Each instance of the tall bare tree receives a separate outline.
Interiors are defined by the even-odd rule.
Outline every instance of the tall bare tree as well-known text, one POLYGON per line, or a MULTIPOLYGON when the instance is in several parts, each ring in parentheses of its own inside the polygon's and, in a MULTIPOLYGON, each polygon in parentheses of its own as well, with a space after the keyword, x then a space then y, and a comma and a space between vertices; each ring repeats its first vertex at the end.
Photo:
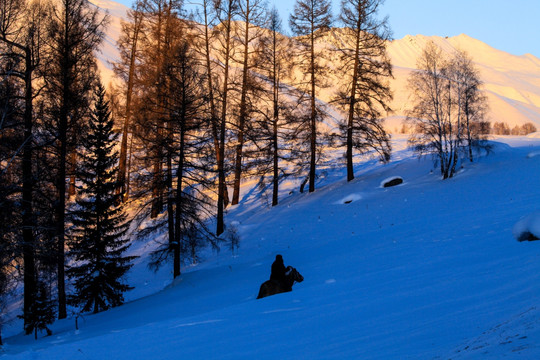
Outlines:
MULTIPOLYGON (((216 163, 216 172, 224 171, 224 169, 219 170, 218 165, 221 161, 219 126, 220 119, 216 95, 218 83, 216 76, 216 62, 212 52, 213 48, 213 44, 219 31, 215 28, 217 17, 217 11, 214 0, 202 0, 200 3, 196 3, 197 7, 197 18, 203 27, 196 27, 193 29, 195 34, 194 41, 198 45, 194 47, 195 51, 199 52, 204 64, 206 76, 207 97, 210 108, 209 116, 211 120, 211 127, 214 144, 216 163)), ((224 207, 227 207, 229 203, 229 198, 227 186, 220 188, 224 191, 223 198, 224 207)))
MULTIPOLYGON (((8 83, 13 81, 21 83, 22 96, 24 100, 23 111, 23 130, 22 143, 18 150, 21 154, 15 153, 13 156, 22 157, 21 175, 22 187, 21 211, 22 215, 22 248, 24 267, 24 309, 25 329, 28 334, 34 330, 28 326, 28 319, 35 300, 36 285, 35 246, 36 242, 34 234, 35 219, 33 205, 34 200, 35 182, 33 170, 34 150, 34 131, 35 123, 34 100, 39 87, 37 79, 38 75, 36 70, 40 65, 45 23, 48 8, 38 2, 5 0, 0 6, 0 47, 2 51, 1 59, 8 62, 10 66, 3 68, 2 75, 8 83)), ((4 116, 7 112, 2 112, 2 120, 0 124, 0 131, 5 123, 4 116)), ((12 160, 7 162, 9 167, 12 160)))
POLYGON ((122 200, 126 201, 129 196, 129 185, 130 181, 129 172, 127 168, 128 148, 128 139, 131 133, 133 106, 133 94, 136 77, 137 63, 137 59, 140 46, 140 40, 142 29, 143 14, 140 9, 141 3, 136 1, 133 9, 128 10, 127 15, 127 21, 122 22, 122 32, 117 44, 121 58, 118 64, 114 64, 115 73, 125 81, 125 94, 124 121, 122 127, 122 136, 120 150, 118 179, 121 185, 119 189, 123 195, 122 200))
POLYGON ((460 52, 447 56, 432 42, 427 44, 418 61, 418 71, 413 73, 409 79, 409 87, 412 91, 413 108, 409 112, 407 120, 415 126, 415 134, 411 136, 410 141, 419 153, 434 153, 441 170, 441 176, 445 179, 453 177, 462 159, 462 155, 466 152, 469 159, 472 157, 472 144, 481 145, 478 141, 482 135, 482 117, 486 108, 485 99, 478 91, 480 83, 470 59, 460 52), (476 125, 477 130, 472 130, 471 122, 472 118, 479 121, 476 125), (463 149, 467 142, 467 152, 463 149), (472 138, 469 142, 469 133, 472 138))
POLYGON ((221 110, 219 128, 219 157, 217 158, 218 182, 218 192, 217 215, 216 235, 220 236, 225 230, 224 221, 226 176, 225 161, 225 144, 228 116, 228 102, 230 74, 230 66, 233 48, 233 21, 238 11, 238 5, 237 0, 214 0, 213 4, 220 22, 222 36, 218 37, 219 45, 221 52, 221 59, 223 68, 221 100, 221 110))
POLYGON ((386 54, 386 43, 391 38, 386 18, 382 20, 377 19, 377 13, 384 0, 342 0, 342 9, 340 18, 345 26, 341 52, 344 65, 341 70, 347 80, 338 95, 337 101, 347 110, 347 122, 342 127, 346 140, 347 180, 351 181, 354 177, 353 158, 353 149, 365 152, 373 150, 378 152, 382 161, 389 161, 391 148, 388 135, 382 125, 382 113, 390 110, 389 103, 392 98, 388 78, 392 77, 392 69, 390 61, 386 54))
POLYGON ((309 192, 313 192, 315 188, 317 149, 317 125, 322 117, 322 113, 316 104, 317 88, 320 84, 320 79, 321 75, 324 70, 320 64, 320 52, 316 50, 315 44, 317 40, 324 36, 325 32, 329 30, 331 23, 331 13, 330 2, 327 0, 297 0, 289 20, 290 26, 294 34, 298 36, 297 40, 301 46, 300 53, 302 60, 300 64, 301 69, 305 75, 309 79, 307 83, 300 84, 300 88, 307 94, 309 94, 310 105, 309 126, 310 140, 309 192))
POLYGON ((66 170, 69 154, 68 150, 73 149, 74 145, 71 141, 80 125, 89 107, 91 93, 96 76, 96 65, 94 53, 98 48, 104 36, 103 30, 106 20, 102 15, 85 0, 61 0, 54 8, 48 31, 50 54, 48 65, 47 88, 50 104, 50 112, 54 120, 54 134, 56 157, 56 184, 57 198, 55 202, 58 295, 59 309, 58 315, 60 319, 67 317, 65 283, 65 244, 66 170))
POLYGON ((253 111, 250 107, 250 103, 257 100, 248 98, 253 96, 253 91, 256 87, 257 80, 252 74, 252 70, 255 65, 254 59, 259 48, 256 43, 263 35, 262 27, 265 22, 266 11, 263 0, 241 0, 239 3, 239 18, 242 22, 239 31, 238 37, 241 38, 242 56, 242 75, 240 93, 239 113, 236 125, 236 143, 234 169, 234 175, 232 205, 238 204, 240 196, 240 186, 243 168, 243 149, 245 141, 245 132, 246 124, 249 120, 250 115, 253 111))
POLYGON ((481 143, 489 129, 486 117, 488 109, 487 99, 481 90, 482 82, 478 71, 469 55, 465 51, 457 50, 451 61, 454 80, 457 84, 460 92, 459 97, 459 102, 460 110, 464 117, 463 123, 467 145, 468 157, 470 162, 474 161, 473 150, 476 147, 481 147, 486 145, 481 143))

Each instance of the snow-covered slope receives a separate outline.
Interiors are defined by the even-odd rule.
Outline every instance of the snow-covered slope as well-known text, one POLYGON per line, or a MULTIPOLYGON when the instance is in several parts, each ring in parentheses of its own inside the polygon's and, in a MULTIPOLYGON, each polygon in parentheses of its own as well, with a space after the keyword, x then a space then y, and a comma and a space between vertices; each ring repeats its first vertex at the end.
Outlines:
MULTIPOLYGON (((406 147, 406 137, 395 135, 392 141, 394 152, 391 163, 383 165, 373 160, 357 161, 357 179, 347 184, 343 166, 336 164, 321 168, 317 192, 310 194, 298 194, 298 180, 286 178, 281 185, 281 203, 273 209, 255 182, 244 182, 241 205, 230 208, 226 216, 227 224, 237 224, 241 238, 240 249, 234 256, 224 247, 220 253, 207 252, 201 263, 183 269, 183 275, 173 283, 169 266, 154 274, 146 268, 151 243, 135 242, 131 252, 141 255, 127 279, 136 289, 126 294, 129 303, 103 313, 79 318, 77 331, 74 317, 54 323, 52 336, 38 339, 21 335, 21 320, 15 320, 3 330, 5 344, 0 353, 5 359, 129 359, 473 359, 540 359, 540 242, 517 242, 511 232, 521 219, 540 210, 540 132, 527 137, 503 137, 494 142, 492 152, 465 166, 453 179, 441 181, 430 159, 415 159, 406 147), (259 285, 268 278, 272 261, 279 252, 288 264, 295 266, 306 279, 291 292, 256 300, 259 285), (380 187, 383 180, 397 176, 404 180, 404 184, 389 188, 380 187)), ((403 59, 400 68, 407 72, 406 54, 413 49, 402 47, 403 59)))
MULTIPOLYGON (((406 138, 397 136, 393 140, 396 155, 391 163, 382 165, 373 161, 361 162, 356 169, 358 178, 347 184, 343 168, 328 168, 313 194, 298 194, 298 182, 283 182, 280 206, 271 208, 256 185, 246 183, 241 204, 228 210, 227 223, 237 223, 241 239, 239 252, 234 256, 225 248, 219 254, 208 253, 201 264, 184 269, 179 280, 170 285, 170 267, 155 275, 146 269, 147 256, 142 256, 128 279, 137 289, 127 296, 131 301, 116 309, 79 319, 79 330, 75 330, 73 318, 54 323, 53 336, 34 339, 20 334, 21 322, 9 325, 3 356, 7 359, 289 359, 385 359, 540 358, 540 342, 540 242, 519 243, 512 235, 512 228, 523 217, 538 210, 540 202, 540 156, 540 140, 534 137, 504 138, 494 144, 492 153, 465 167, 455 178, 444 181, 435 173, 430 159, 416 160, 405 147, 406 138), (271 263, 277 253, 282 254, 286 263, 295 266, 306 279, 291 292, 256 300, 259 285, 268 278, 271 263), (404 184, 391 188, 381 188, 381 181, 395 176, 403 178, 404 184)), ((142 255, 150 244, 136 243, 134 251, 142 255)))

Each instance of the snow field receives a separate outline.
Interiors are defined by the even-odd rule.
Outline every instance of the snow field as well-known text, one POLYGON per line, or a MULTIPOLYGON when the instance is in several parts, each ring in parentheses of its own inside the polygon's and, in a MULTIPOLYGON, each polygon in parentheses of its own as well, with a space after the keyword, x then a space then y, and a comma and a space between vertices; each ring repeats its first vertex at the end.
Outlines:
POLYGON ((399 159, 386 165, 358 164, 355 181, 335 180, 343 169, 323 179, 313 194, 283 194, 279 207, 269 209, 248 187, 243 190, 251 199, 229 210, 227 221, 237 222, 242 238, 238 255, 234 257, 226 250, 208 256, 201 264, 185 269, 180 279, 171 285, 167 269, 155 275, 145 270, 144 259, 137 265, 131 278, 137 288, 154 283, 147 296, 136 299, 116 309, 80 320, 80 331, 74 331, 73 320, 59 321, 53 327, 54 335, 37 341, 20 335, 7 338, 4 356, 10 359, 199 359, 203 358, 222 359, 342 359, 349 358, 382 359, 535 358, 539 357, 540 317, 536 305, 540 299, 540 242, 518 243, 511 233, 519 219, 537 210, 540 202, 539 157, 528 158, 529 153, 540 150, 540 141, 530 142, 524 147, 514 147, 522 142, 503 137, 508 144, 497 144, 492 154, 469 165, 455 178, 442 182, 429 159, 418 160, 405 150, 396 154, 399 159), (296 267, 306 281, 295 285, 292 292, 255 300, 260 284, 268 278, 271 264, 276 253, 282 253, 286 264, 296 267), (398 187, 380 188, 381 181, 397 173, 408 181, 398 187), (356 200, 346 204, 341 200, 349 198, 356 200), (151 294, 160 285, 162 290, 151 294))

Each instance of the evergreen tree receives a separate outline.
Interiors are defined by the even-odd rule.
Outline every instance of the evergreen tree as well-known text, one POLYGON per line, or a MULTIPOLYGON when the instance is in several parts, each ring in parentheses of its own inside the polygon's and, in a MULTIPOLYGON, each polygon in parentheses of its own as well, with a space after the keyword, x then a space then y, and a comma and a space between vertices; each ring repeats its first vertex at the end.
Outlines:
POLYGON ((76 262, 74 266, 68 270, 68 275, 73 278, 76 291, 70 298, 70 302, 75 305, 82 305, 82 311, 89 311, 93 308, 94 313, 123 304, 123 292, 133 289, 122 281, 123 276, 131 268, 134 257, 124 256, 124 252, 128 249, 129 245, 124 237, 128 227, 120 198, 123 194, 116 192, 120 185, 117 180, 117 170, 118 155, 115 149, 118 134, 113 133, 113 121, 110 117, 109 105, 105 98, 105 92, 102 86, 98 85, 95 91, 95 103, 89 126, 89 132, 82 140, 84 151, 80 173, 83 186, 81 197, 77 201, 77 208, 72 212, 74 228, 71 241, 71 255, 76 262))
POLYGON ((26 322, 26 326, 30 328, 26 330, 31 333, 33 329, 35 339, 37 340, 38 332, 45 330, 48 336, 52 335, 52 331, 48 327, 48 325, 53 323, 55 319, 55 303, 51 298, 49 289, 44 281, 38 281, 36 291, 36 298, 31 308, 30 315, 26 322))

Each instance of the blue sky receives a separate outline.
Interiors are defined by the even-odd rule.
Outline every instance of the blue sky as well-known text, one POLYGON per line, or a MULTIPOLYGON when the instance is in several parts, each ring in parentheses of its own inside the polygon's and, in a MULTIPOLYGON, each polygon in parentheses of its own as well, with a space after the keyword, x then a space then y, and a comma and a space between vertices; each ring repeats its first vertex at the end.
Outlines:
MULTIPOLYGON (((399 39, 408 34, 414 35, 419 34, 427 35, 454 36, 464 33, 472 37, 482 41, 498 49, 517 55, 528 53, 540 57, 540 0, 386 0, 380 12, 381 17, 388 15, 394 38, 399 39)), ((269 4, 275 4, 283 17, 284 23, 288 23, 288 15, 293 9, 295 0, 268 0, 269 4)), ((334 14, 338 14, 341 0, 332 0, 334 14)), ((129 6, 133 0, 115 0, 129 6)))

